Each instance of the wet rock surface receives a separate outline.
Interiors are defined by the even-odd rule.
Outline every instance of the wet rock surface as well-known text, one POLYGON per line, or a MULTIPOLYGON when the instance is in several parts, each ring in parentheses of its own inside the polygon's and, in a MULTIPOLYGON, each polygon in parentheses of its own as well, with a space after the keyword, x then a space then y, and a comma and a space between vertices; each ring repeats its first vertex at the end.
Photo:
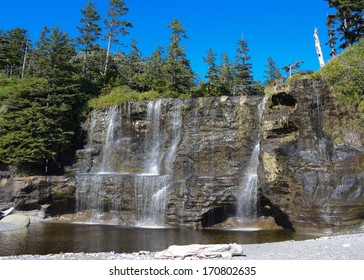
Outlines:
POLYGON ((254 96, 252 97, 226 97, 187 99, 168 99, 152 101, 142 101, 128 102, 114 107, 92 112, 84 126, 88 134, 86 148, 78 152, 79 159, 77 166, 79 173, 76 177, 78 201, 81 201, 80 210, 96 209, 100 211, 113 211, 131 212, 140 216, 149 216, 154 207, 155 212, 160 212, 167 223, 176 226, 200 226, 203 215, 209 211, 221 207, 231 207, 237 203, 239 186, 247 166, 259 132, 257 107, 262 97, 254 96))
POLYGON ((285 213, 295 229, 304 230, 337 230, 358 227, 363 222, 364 212, 364 148, 363 143, 364 137, 362 127, 351 126, 351 132, 347 133, 348 120, 352 119, 354 112, 347 112, 343 114, 334 102, 332 95, 324 85, 318 80, 299 80, 286 92, 278 92, 269 97, 264 115, 263 128, 264 138, 261 142, 261 149, 259 173, 259 182, 263 204, 268 208, 285 213), (340 123, 340 119, 347 120, 340 123))

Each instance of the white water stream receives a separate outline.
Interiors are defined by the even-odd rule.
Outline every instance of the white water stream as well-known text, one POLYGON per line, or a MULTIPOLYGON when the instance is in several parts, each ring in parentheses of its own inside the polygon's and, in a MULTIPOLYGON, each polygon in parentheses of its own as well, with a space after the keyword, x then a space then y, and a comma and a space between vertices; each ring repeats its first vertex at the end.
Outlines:
POLYGON ((263 99, 258 106, 258 115, 259 121, 257 131, 258 136, 257 141, 253 149, 246 169, 243 177, 240 183, 240 188, 238 194, 237 212, 237 216, 246 220, 255 220, 257 217, 257 200, 258 184, 258 180, 257 171, 259 163, 260 146, 261 122, 262 121, 265 99, 263 99))

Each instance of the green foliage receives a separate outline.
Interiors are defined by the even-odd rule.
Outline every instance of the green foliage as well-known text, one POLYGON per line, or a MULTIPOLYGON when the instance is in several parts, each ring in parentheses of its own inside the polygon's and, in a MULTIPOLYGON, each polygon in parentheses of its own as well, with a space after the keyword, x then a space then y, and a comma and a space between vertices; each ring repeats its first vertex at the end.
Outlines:
POLYGON ((76 43, 83 46, 83 76, 89 76, 90 66, 89 54, 93 52, 94 50, 100 47, 95 43, 101 35, 101 28, 98 24, 99 19, 100 21, 100 16, 96 9, 96 3, 88 1, 86 5, 85 9, 80 9, 83 16, 80 21, 83 25, 77 28, 80 34, 76 39, 76 43))
POLYGON ((26 30, 21 28, 16 28, 6 31, 0 30, 0 69, 4 69, 7 77, 21 77, 21 70, 23 62, 25 51, 29 48, 28 43, 28 34, 26 30))
POLYGON ((194 74, 190 66, 190 62, 187 58, 185 51, 185 47, 180 45, 182 39, 187 39, 186 31, 187 30, 183 29, 182 22, 176 19, 173 19, 168 27, 171 31, 170 44, 168 47, 168 53, 165 68, 166 90, 176 92, 182 94, 190 90, 194 85, 194 74))
POLYGON ((364 35, 364 20, 363 16, 364 6, 364 0, 326 0, 328 3, 330 8, 336 8, 336 14, 329 14, 327 17, 327 22, 329 38, 329 44, 332 50, 331 54, 334 55, 336 51, 335 50, 335 44, 338 37, 342 43, 339 48, 345 48, 359 41, 364 35))
POLYGON ((268 59, 268 63, 266 66, 268 69, 264 72, 268 75, 264 77, 266 78, 265 84, 270 85, 274 85, 282 82, 283 77, 280 72, 280 70, 277 66, 273 58, 269 57, 268 59))
POLYGON ((67 33, 62 32, 57 25, 52 31, 46 27, 44 27, 40 39, 35 43, 37 47, 34 52, 33 57, 33 76, 41 78, 46 78, 49 82, 51 87, 55 89, 61 87, 71 85, 75 69, 71 62, 72 58, 76 55, 76 51, 67 33))
POLYGON ((333 59, 316 73, 312 76, 320 78, 332 89, 335 94, 336 100, 343 105, 353 105, 358 104, 363 110, 364 106, 364 39, 358 43, 348 48, 339 56, 333 59))
POLYGON ((252 71, 251 57, 248 54, 249 51, 247 41, 242 39, 237 42, 239 47, 237 50, 237 56, 235 57, 234 70, 234 83, 232 91, 233 95, 243 94, 247 94, 251 92, 252 86, 254 82, 252 71))
POLYGON ((47 167, 54 170, 58 168, 61 164, 63 154, 69 151, 77 124, 73 122, 78 120, 76 113, 75 93, 71 90, 49 91, 49 83, 46 79, 38 78, 25 78, 23 79, 14 79, 0 82, 0 90, 2 98, 2 104, 5 109, 0 112, 0 164, 19 170, 44 172, 47 167))
POLYGON ((154 100, 160 98, 166 97, 155 91, 149 91, 141 93, 137 91, 131 89, 125 86, 118 86, 111 89, 108 93, 92 99, 89 102, 89 106, 93 109, 99 109, 120 104, 127 101, 132 100, 154 100))

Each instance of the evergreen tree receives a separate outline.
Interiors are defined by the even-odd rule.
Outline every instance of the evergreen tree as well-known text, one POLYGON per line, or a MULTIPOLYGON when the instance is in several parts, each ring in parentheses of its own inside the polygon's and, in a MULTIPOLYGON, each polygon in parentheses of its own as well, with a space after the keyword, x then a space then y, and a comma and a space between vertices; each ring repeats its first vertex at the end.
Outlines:
POLYGON ((80 36, 75 39, 78 44, 83 46, 83 75, 86 77, 88 74, 89 62, 88 58, 90 53, 95 50, 96 42, 99 38, 101 34, 101 27, 96 23, 100 20, 100 16, 96 9, 96 3, 88 1, 85 9, 80 9, 83 17, 79 20, 83 24, 81 27, 77 27, 78 31, 80 32, 80 36))
POLYGON ((265 72, 268 75, 264 77, 266 79, 265 83, 269 85, 273 85, 277 83, 278 82, 282 81, 282 77, 283 78, 280 72, 280 70, 277 66, 274 60, 270 57, 268 59, 268 65, 265 66, 268 68, 265 72))
POLYGON ((233 66, 230 61, 230 59, 227 53, 223 53, 222 57, 221 58, 222 62, 218 69, 219 73, 219 77, 218 75, 219 80, 218 84, 219 92, 224 95, 231 95, 232 92, 234 71, 233 70, 233 66))
POLYGON ((217 64, 216 63, 216 52, 215 54, 211 48, 207 50, 207 57, 202 59, 208 64, 208 69, 206 77, 208 79, 207 86, 207 95, 211 96, 212 95, 219 95, 218 82, 219 73, 217 64))
POLYGON ((24 76, 24 70, 27 57, 28 53, 30 52, 31 46, 29 38, 28 33, 25 29, 19 28, 15 28, 4 32, 3 30, 0 34, 0 63, 1 67, 4 71, 7 77, 17 76, 20 77, 24 76))
POLYGON ((254 80, 252 74, 252 65, 250 62, 251 57, 247 55, 249 50, 247 43, 243 38, 236 43, 240 46, 237 50, 238 54, 235 59, 234 68, 234 76, 233 95, 240 94, 246 94, 250 93, 253 83, 254 85, 254 80))
POLYGON ((50 91, 47 80, 38 78, 26 78, 14 80, 12 84, 1 88, 1 91, 9 92, 6 99, 2 103, 8 108, 0 113, 0 160, 1 164, 17 170, 29 173, 36 172, 46 173, 53 172, 60 169, 62 165, 62 155, 69 151, 77 124, 79 119, 75 118, 74 96, 73 92, 69 90, 56 91, 50 91))
POLYGON ((327 15, 327 23, 329 34, 330 39, 328 43, 331 47, 332 51, 331 53, 334 54, 334 41, 336 40, 337 36, 334 35, 335 31, 339 37, 340 41, 342 41, 340 48, 345 48, 359 41, 364 35, 364 0, 326 0, 328 3, 330 8, 334 8, 338 11, 334 14, 327 15))
POLYGON ((112 43, 119 43, 117 36, 120 34, 124 36, 130 33, 127 29, 133 27, 131 23, 120 19, 127 14, 129 10, 126 6, 124 0, 109 0, 109 5, 108 16, 110 18, 105 20, 105 24, 109 30, 104 39, 108 39, 108 45, 107 49, 105 66, 104 71, 104 75, 107 72, 109 63, 110 52, 112 43))
POLYGON ((60 87, 71 85, 74 69, 70 61, 76 54, 76 52, 67 33, 62 32, 57 25, 52 31, 46 27, 44 27, 39 40, 35 43, 37 47, 34 52, 33 57, 33 71, 35 76, 41 78, 46 78, 53 89, 56 89, 60 87))
POLYGON ((168 52, 166 66, 166 75, 167 89, 178 94, 182 94, 188 92, 193 88, 194 84, 194 74, 191 69, 190 62, 187 57, 184 51, 185 47, 180 45, 182 39, 187 39, 186 30, 182 26, 182 22, 176 19, 174 19, 168 27, 171 31, 170 44, 168 47, 168 52))
POLYGON ((147 60, 146 65, 146 83, 151 86, 149 88, 158 92, 162 92, 166 90, 166 86, 165 67, 166 62, 163 55, 164 51, 162 46, 159 46, 152 54, 150 58, 147 60))
POLYGON ((131 45, 131 49, 128 55, 126 55, 126 59, 121 67, 121 73, 120 71, 121 79, 121 83, 128 86, 133 89, 144 92, 145 88, 142 81, 142 75, 144 72, 145 65, 143 60, 141 51, 138 47, 138 42, 133 38, 131 45))

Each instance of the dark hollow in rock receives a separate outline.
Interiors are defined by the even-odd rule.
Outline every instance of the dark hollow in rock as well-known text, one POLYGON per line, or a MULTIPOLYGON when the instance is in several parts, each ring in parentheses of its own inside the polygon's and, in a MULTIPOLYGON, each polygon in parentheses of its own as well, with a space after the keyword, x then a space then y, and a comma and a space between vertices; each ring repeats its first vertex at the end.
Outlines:
POLYGON ((273 106, 277 106, 281 105, 293 107, 294 106, 297 104, 297 100, 291 95, 284 92, 279 92, 281 93, 275 94, 272 97, 272 102, 273 106))
POLYGON ((225 206, 217 207, 215 208, 210 210, 204 214, 203 215, 201 220, 201 224, 203 228, 210 227, 217 224, 224 222, 227 218, 235 216, 236 212, 236 206, 234 205, 223 205, 225 206))

